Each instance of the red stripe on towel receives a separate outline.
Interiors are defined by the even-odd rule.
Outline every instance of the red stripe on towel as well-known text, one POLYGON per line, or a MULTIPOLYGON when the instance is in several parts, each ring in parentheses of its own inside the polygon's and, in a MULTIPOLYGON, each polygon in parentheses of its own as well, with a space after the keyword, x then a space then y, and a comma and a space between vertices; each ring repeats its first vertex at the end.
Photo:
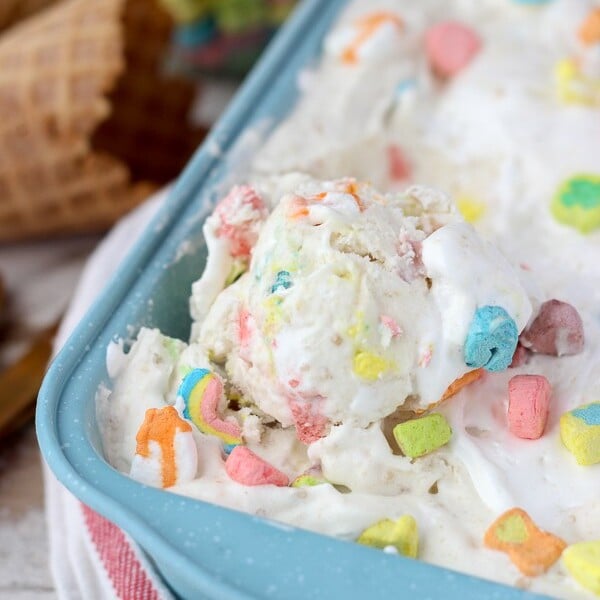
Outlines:
POLYGON ((160 595, 136 555, 124 533, 116 526, 82 503, 84 519, 94 545, 118 596, 122 600, 160 600, 160 595))

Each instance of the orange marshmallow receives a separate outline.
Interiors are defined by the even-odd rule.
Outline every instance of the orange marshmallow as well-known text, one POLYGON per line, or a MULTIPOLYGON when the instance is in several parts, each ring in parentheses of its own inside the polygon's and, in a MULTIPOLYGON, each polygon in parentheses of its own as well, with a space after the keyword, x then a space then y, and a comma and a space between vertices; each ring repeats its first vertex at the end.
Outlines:
POLYGON ((517 508, 513 508, 501 515, 487 530, 484 537, 484 545, 490 549, 505 552, 522 574, 529 576, 537 576, 547 571, 560 557, 567 544, 561 539, 554 535, 539 529, 524 510, 517 508))
POLYGON ((585 46, 590 46, 600 42, 600 8, 596 8, 589 13, 581 25, 578 34, 580 40, 585 46))
POLYGON ((484 368, 479 368, 466 373, 462 376, 451 383, 444 393, 441 399, 442 401, 447 399, 453 396, 458 393, 461 389, 474 382, 480 379, 484 372, 484 368))

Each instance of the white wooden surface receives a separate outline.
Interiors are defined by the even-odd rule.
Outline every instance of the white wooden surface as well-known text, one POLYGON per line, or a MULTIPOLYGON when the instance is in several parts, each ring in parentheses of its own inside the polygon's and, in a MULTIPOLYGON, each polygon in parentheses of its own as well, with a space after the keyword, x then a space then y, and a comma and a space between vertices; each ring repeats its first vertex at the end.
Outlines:
MULTIPOLYGON (((19 433, 0 443, 0 600, 53 600, 57 597, 49 570, 47 532, 44 508, 44 491, 41 461, 33 422, 19 433)), ((85 260, 98 241, 99 237, 82 237, 63 241, 9 245, 0 248, 0 273, 9 296, 8 319, 30 334, 46 327, 57 320, 67 307, 85 260)), ((23 350, 28 335, 24 335, 15 343, 2 345, 0 352, 1 364, 6 365, 16 359, 23 350)))
POLYGON ((56 597, 48 566, 48 556, 41 463, 33 423, 19 434, 12 437, 0 447, 0 600, 52 600, 56 597))

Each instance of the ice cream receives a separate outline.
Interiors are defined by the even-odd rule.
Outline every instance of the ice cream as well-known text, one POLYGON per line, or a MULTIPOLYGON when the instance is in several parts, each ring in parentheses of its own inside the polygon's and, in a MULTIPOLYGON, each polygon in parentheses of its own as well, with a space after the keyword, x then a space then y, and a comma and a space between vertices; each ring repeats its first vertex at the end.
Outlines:
POLYGON ((224 196, 203 228, 210 252, 206 269, 192 288, 191 311, 194 322, 189 343, 169 339, 156 330, 143 330, 115 372, 112 394, 99 396, 98 407, 106 457, 119 469, 129 474, 146 410, 174 406, 191 428, 198 455, 196 476, 176 483, 169 490, 377 547, 409 548, 422 560, 560 597, 587 598, 591 550, 578 563, 559 559, 565 545, 575 550, 600 539, 600 465, 595 461, 600 393, 600 328, 598 310, 600 232, 596 223, 600 196, 600 126, 598 101, 600 36, 593 32, 598 3, 591 0, 417 2, 351 2, 326 40, 321 64, 303 75, 300 102, 259 151, 248 179, 224 196))
MULTIPOLYGON (((383 195, 368 185, 349 180, 322 182, 307 179, 283 196, 263 226, 253 251, 250 269, 220 295, 198 329, 196 341, 216 363, 224 366, 228 380, 243 396, 284 427, 295 425, 300 440, 309 443, 325 435, 333 423, 363 428, 386 417, 408 401, 412 409, 421 410, 438 402, 449 385, 470 370, 463 357, 463 346, 477 306, 504 306, 521 332, 531 315, 531 306, 517 273, 496 249, 479 238, 472 227, 453 210, 449 198, 427 189, 414 187, 402 195, 383 195), (494 270, 494 278, 485 276, 494 270)), ((195 289, 205 290, 212 275, 208 271, 195 289)), ((218 238, 208 238, 210 252, 218 245, 218 238)), ((204 299, 193 294, 192 307, 204 299)))

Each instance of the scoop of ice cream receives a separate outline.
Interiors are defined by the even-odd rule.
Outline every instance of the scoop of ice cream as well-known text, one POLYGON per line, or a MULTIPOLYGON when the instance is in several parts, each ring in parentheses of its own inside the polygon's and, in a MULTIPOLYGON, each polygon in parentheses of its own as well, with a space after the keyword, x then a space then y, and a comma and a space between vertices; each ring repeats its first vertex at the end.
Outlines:
POLYGON ((367 184, 347 179, 327 182, 304 180, 293 193, 286 194, 265 222, 253 249, 249 271, 219 294, 200 327, 198 341, 215 363, 224 365, 229 381, 246 399, 286 427, 295 425, 299 439, 309 444, 326 434, 331 424, 345 423, 364 428, 408 403, 412 409, 423 409, 439 401, 449 385, 470 370, 464 359, 463 346, 477 307, 487 305, 502 307, 521 332, 529 318, 532 308, 515 272, 498 251, 479 238, 472 227, 462 220, 445 194, 416 186, 403 194, 382 194, 367 184))

